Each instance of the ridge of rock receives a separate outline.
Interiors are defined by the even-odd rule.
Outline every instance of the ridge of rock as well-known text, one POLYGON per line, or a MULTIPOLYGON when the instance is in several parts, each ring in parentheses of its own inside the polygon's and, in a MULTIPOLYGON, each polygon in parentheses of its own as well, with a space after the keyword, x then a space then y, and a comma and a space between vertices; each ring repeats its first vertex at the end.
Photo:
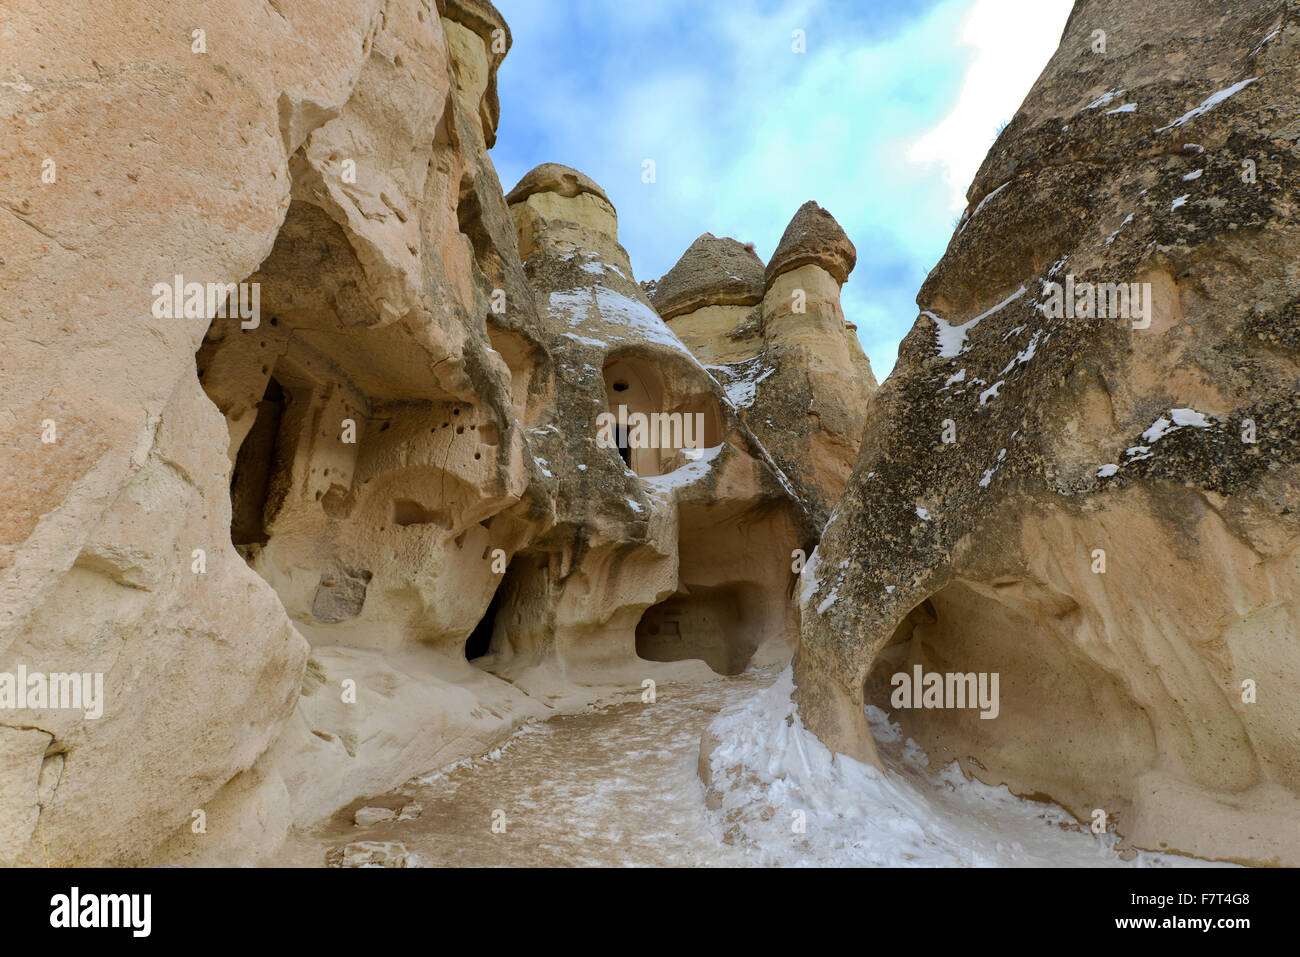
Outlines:
POLYGON ((1300 39, 1293 3, 1207 1, 1194 17, 1178 16, 1176 4, 1079 0, 1052 58, 986 157, 968 194, 974 200, 917 295, 919 313, 868 413, 858 464, 802 580, 802 641, 794 663, 795 699, 805 726, 836 752, 873 762, 877 755, 863 705, 882 706, 925 751, 952 754, 967 775, 1020 794, 1041 793, 1086 821, 1099 810, 1136 847, 1251 863, 1300 864, 1300 748, 1300 564, 1300 404, 1296 386, 1300 183, 1300 39), (997 716, 954 707, 897 706, 890 682, 915 670, 1000 678, 997 716), (1141 55, 1099 56, 1089 44, 1095 23, 1113 23, 1142 38, 1141 55))

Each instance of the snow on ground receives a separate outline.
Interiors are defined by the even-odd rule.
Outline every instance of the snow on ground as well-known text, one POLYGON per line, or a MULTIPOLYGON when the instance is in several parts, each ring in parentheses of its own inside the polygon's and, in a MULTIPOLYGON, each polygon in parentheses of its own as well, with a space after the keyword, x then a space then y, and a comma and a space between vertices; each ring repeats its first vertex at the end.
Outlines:
POLYGON ((1153 443, 1182 427, 1211 428, 1213 423, 1205 418, 1203 414, 1188 408, 1180 408, 1170 410, 1170 420, 1160 416, 1142 435, 1143 440, 1148 443, 1153 443))
POLYGON ((1026 363, 1034 357, 1043 331, 1039 328, 1034 334, 1024 350, 1019 351, 1017 355, 1009 362, 999 375, 1004 376, 1008 374, 1015 366, 1026 363))
POLYGON ((590 329, 593 319, 591 312, 593 305, 609 341, 573 334, 572 339, 589 344, 607 345, 618 342, 645 341, 669 347, 681 353, 698 366, 698 362, 666 324, 648 305, 602 285, 595 285, 589 289, 583 288, 552 292, 549 297, 548 308, 552 314, 565 318, 571 325, 590 329), (624 327, 628 334, 622 334, 618 326, 624 327))
POLYGON ((1080 110, 1082 112, 1102 106, 1107 104, 1119 96, 1121 96, 1128 90, 1122 89, 1108 91, 1094 101, 1080 110))
POLYGON ((997 472, 1005 458, 1007 449, 1003 448, 999 452, 996 463, 990 468, 984 471, 983 475, 979 483, 980 487, 987 488, 991 482, 994 475, 997 472))
MULTIPOLYGON (((1123 866, 1111 839, 1080 832, 1060 809, 1012 797, 1006 790, 965 781, 955 768, 929 770, 926 755, 875 709, 867 709, 888 773, 836 758, 800 725, 790 700, 792 683, 788 667, 781 675, 755 671, 698 685, 663 684, 651 703, 632 688, 632 701, 526 724, 498 748, 414 779, 368 803, 392 808, 420 806, 421 811, 366 827, 353 826, 351 814, 340 814, 292 836, 274 863, 319 867, 330 850, 356 840, 399 841, 407 848, 412 866, 713 866, 1000 865, 1123 866), (714 786, 722 785, 722 808, 709 811, 697 767, 701 735, 709 727, 723 744, 713 754, 714 786), (804 811, 805 833, 794 834, 792 810, 804 811)), ((1204 862, 1142 853, 1127 866, 1180 866, 1204 862)))
POLYGON ((1261 42, 1252 52, 1252 56, 1257 53, 1268 43, 1282 32, 1282 28, 1279 27, 1273 31, 1261 41, 1261 42))
POLYGON ((293 838, 275 863, 282 865, 318 866, 330 849, 355 840, 398 841, 405 845, 415 867, 736 866, 747 864, 747 854, 725 842, 721 827, 705 806, 704 788, 697 773, 700 736, 718 710, 757 692, 770 677, 753 673, 698 685, 660 684, 654 702, 643 701, 638 687, 633 701, 527 724, 498 749, 413 780, 389 794, 370 797, 372 804, 395 807, 416 803, 423 809, 419 817, 355 828, 349 816, 339 815, 293 838), (505 830, 492 830, 498 818, 505 830))
POLYGON ((1129 213, 1119 226, 1105 241, 1107 245, 1111 244, 1115 239, 1123 228, 1126 225, 1132 221, 1134 217, 1134 213, 1129 213))
POLYGON ((979 395, 979 406, 983 406, 989 401, 998 396, 1001 388, 1005 384, 1005 380, 1000 380, 979 395))
POLYGON ((769 687, 722 711, 709 728, 720 742, 711 755, 712 786, 721 794, 722 806, 715 814, 728 829, 727 836, 754 864, 784 866, 1197 866, 1206 862, 1141 852, 1131 862, 1121 861, 1113 835, 1093 835, 1057 806, 1017 798, 1006 789, 966 780, 954 763, 934 773, 925 754, 876 708, 866 709, 887 773, 832 753, 803 727, 790 696, 794 687, 789 667, 769 687))
POLYGON ((959 233, 964 231, 969 222, 977 216, 984 206, 989 201, 1009 185, 1011 181, 1009 180, 988 193, 980 202, 962 224, 959 233))

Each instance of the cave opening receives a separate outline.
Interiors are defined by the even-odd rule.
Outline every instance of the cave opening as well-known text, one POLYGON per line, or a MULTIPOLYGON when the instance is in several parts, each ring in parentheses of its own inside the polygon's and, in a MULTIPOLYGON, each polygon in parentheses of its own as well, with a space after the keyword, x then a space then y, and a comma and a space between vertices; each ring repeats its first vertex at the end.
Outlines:
POLYGON ((641 477, 662 474, 661 451, 657 448, 636 448, 630 440, 629 419, 636 414, 649 415, 663 410, 664 396, 663 375, 650 363, 637 357, 624 356, 609 362, 604 369, 607 406, 611 413, 617 414, 616 441, 619 454, 627 467, 641 477), (619 416, 620 406, 625 411, 619 416))
POLYGON ((747 667, 756 647, 753 630, 748 627, 761 600, 758 587, 747 584, 734 584, 715 587, 693 586, 682 590, 645 611, 635 630, 636 652, 641 659, 664 662, 696 659, 704 661, 716 674, 738 675, 747 667))
POLYGON ((483 616, 477 624, 465 643, 465 656, 467 660, 472 661, 483 657, 489 653, 495 628, 496 618, 502 605, 505 588, 498 587, 491 600, 483 616))
POLYGON ((619 454, 628 469, 643 478, 667 474, 695 459, 697 450, 719 446, 722 441, 722 422, 717 402, 710 393, 694 390, 679 372, 669 369, 668 377, 655 363, 637 355, 622 354, 609 360, 604 367, 606 409, 617 421, 614 437, 619 454))
POLYGON ((231 539, 235 546, 263 545, 270 539, 266 524, 266 507, 270 494, 272 481, 280 454, 280 434, 282 421, 289 396, 280 382, 272 375, 258 404, 254 423, 239 449, 230 484, 231 506, 231 539))
MULTIPOLYGON (((616 442, 620 456, 628 468, 634 470, 632 460, 632 451, 628 439, 628 428, 624 425, 618 425, 616 429, 616 442)), ((619 398, 630 389, 629 381, 620 378, 613 381, 610 387, 613 393, 619 398)))
POLYGON ((1007 783, 1018 793, 1042 792, 1060 796, 1080 793, 1079 782, 1132 780, 1157 760, 1151 721, 1122 679, 1109 671, 1094 651, 1100 644, 1078 601, 1042 581, 1007 577, 987 582, 955 579, 914 606, 875 655, 863 688, 866 703, 880 708, 929 754, 953 754, 966 773, 992 784, 1007 783), (1105 748, 1062 748, 1061 741, 1106 741, 1105 748))

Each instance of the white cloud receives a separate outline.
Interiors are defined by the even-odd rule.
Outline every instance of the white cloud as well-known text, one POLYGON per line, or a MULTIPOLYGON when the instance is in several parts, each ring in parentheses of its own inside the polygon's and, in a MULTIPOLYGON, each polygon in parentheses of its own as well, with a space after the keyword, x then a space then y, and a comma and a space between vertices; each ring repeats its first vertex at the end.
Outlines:
POLYGON ((951 191, 950 206, 956 212, 966 207, 965 193, 993 140, 999 125, 1010 120, 1058 45, 1064 25, 1073 5, 1072 0, 977 0, 962 22, 960 43, 974 51, 954 109, 909 149, 908 158, 916 164, 941 164, 951 191))

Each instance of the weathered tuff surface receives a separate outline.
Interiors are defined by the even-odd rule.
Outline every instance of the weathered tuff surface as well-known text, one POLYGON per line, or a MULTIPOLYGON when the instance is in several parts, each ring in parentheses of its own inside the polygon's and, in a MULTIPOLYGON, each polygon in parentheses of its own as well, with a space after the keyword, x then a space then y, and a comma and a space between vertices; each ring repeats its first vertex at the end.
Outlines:
POLYGON ((868 761, 876 754, 863 714, 864 698, 887 709, 895 672, 997 672, 1000 676, 1000 714, 986 721, 974 710, 895 710, 894 717, 933 756, 952 757, 982 780, 1053 797, 1086 821, 1100 808, 1120 833, 1139 846, 1247 861, 1300 863, 1300 550, 1300 410, 1297 406, 1300 209, 1300 4, 1270 0, 1201 3, 1189 17, 1177 3, 1078 2, 1056 55, 986 159, 969 192, 970 208, 918 297, 922 313, 902 346, 897 368, 872 401, 860 459, 803 580, 803 636, 795 662, 796 698, 804 724, 837 751, 868 761), (1069 276, 1092 283, 1150 283, 1150 319, 1049 318, 1051 287, 1069 276), (1106 30, 1106 53, 1092 50, 1095 29, 1106 30))
MULTIPOLYGON (((651 300, 659 314, 667 321, 709 306, 754 306, 761 302, 764 289, 764 269, 762 261, 752 247, 726 237, 720 238, 706 232, 696 239, 671 270, 657 281, 651 300)), ((707 348, 712 337, 701 337, 700 347, 707 348)), ((678 323, 677 328, 686 328, 686 323, 678 323)))
POLYGON ((797 211, 766 268, 751 247, 706 233, 696 240, 673 268, 654 284, 650 300, 673 330, 725 388, 731 401, 798 490, 817 527, 822 527, 846 483, 858 453, 867 410, 876 382, 853 325, 845 321, 839 294, 856 260, 855 248, 833 217, 814 202, 807 202, 797 211))
POLYGON ((103 715, 31 706, 0 712, 0 864, 252 863, 272 853, 285 834, 359 798, 492 746, 525 720, 612 694, 641 693, 644 678, 695 678, 789 657, 797 635, 788 554, 814 542, 813 527, 795 493, 710 377, 647 306, 616 239, 614 209, 598 186, 574 171, 542 166, 507 201, 487 155, 498 116, 494 76, 510 38, 502 18, 483 0, 230 3, 217 12, 184 0, 161 13, 135 0, 117 0, 71 16, 27 1, 5 14, 6 47, 16 55, 0 75, 0 111, 23 137, 9 137, 0 181, 5 415, 0 422, 0 671, 103 673, 103 715), (624 382, 647 411, 701 413, 707 447, 695 461, 678 450, 621 450, 596 446, 595 420, 624 382), (215 301, 168 319, 155 309, 156 288, 180 274, 185 282, 256 283, 257 320, 215 316, 215 301), (58 175, 41 182, 47 156, 58 175))
POLYGON ((103 672, 104 716, 87 720, 80 710, 21 710, 4 714, 0 861, 41 863, 135 863, 148 858, 250 862, 290 826, 429 766, 475 752, 543 708, 466 663, 460 650, 495 589, 484 551, 512 552, 551 521, 551 507, 514 412, 516 386, 484 323, 492 288, 515 290, 520 306, 493 332, 523 352, 531 316, 509 215, 485 150, 493 134, 500 19, 489 3, 362 2, 207 5, 181 2, 159 12, 125 0, 71 16, 28 3, 7 14, 3 112, 26 132, 6 141, 3 285, 6 289, 4 468, 0 669, 103 672), (259 283, 261 321, 250 329, 203 306, 187 319, 159 316, 154 285, 183 280, 259 283), (39 178, 46 156, 57 165, 54 183, 39 178), (205 811, 207 834, 193 833, 194 810, 205 811), (40 441, 48 419, 56 441, 40 441))
POLYGON ((706 677, 703 660, 716 672, 736 673, 751 663, 788 658, 797 628, 788 594, 792 583, 789 555, 813 538, 814 528, 792 487, 733 408, 718 384, 651 308, 618 241, 616 211, 598 186, 574 170, 548 163, 528 173, 508 197, 546 346, 554 360, 555 385, 549 402, 530 419, 530 441, 540 464, 556 476, 556 524, 514 560, 502 586, 502 607, 485 667, 548 701, 572 693, 572 683, 637 683, 644 678, 706 677), (681 416, 692 423, 697 449, 628 447, 626 454, 598 443, 598 414, 623 406, 629 417, 650 412, 681 416), (700 660, 648 669, 646 660, 677 662, 686 658, 700 660))

